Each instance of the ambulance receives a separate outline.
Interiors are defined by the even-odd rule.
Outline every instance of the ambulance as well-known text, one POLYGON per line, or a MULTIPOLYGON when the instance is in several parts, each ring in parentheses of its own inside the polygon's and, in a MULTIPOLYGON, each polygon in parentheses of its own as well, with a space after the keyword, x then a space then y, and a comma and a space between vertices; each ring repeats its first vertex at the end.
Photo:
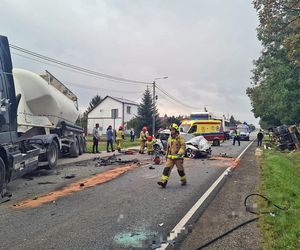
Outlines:
POLYGON ((224 134, 224 130, 222 125, 222 121, 218 120, 202 120, 186 119, 184 120, 183 120, 179 128, 181 132, 183 132, 193 134, 196 136, 201 135, 208 141, 212 143, 213 146, 220 146, 220 143, 224 141, 225 139, 224 134))

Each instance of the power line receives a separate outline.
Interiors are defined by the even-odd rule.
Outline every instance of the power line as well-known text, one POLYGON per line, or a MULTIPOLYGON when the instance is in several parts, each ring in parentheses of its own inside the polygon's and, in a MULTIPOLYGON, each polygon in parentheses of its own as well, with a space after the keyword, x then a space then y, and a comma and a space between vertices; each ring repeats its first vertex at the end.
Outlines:
POLYGON ((180 107, 185 110, 195 110, 195 108, 190 108, 185 106, 174 100, 165 94, 165 93, 158 89, 161 94, 162 92, 163 96, 161 97, 164 101, 165 100, 171 103, 176 105, 176 106, 180 107))
POLYGON ((108 74, 106 74, 88 69, 71 64, 40 54, 26 49, 20 47, 12 44, 9 44, 10 48, 14 49, 21 52, 38 58, 47 61, 60 65, 64 67, 70 68, 74 70, 82 72, 104 78, 108 80, 112 80, 121 82, 125 83, 140 84, 146 84, 146 85, 150 84, 149 82, 139 81, 129 79, 120 77, 113 76, 108 74))
POLYGON ((70 85, 81 88, 84 88, 96 90, 109 91, 114 92, 131 93, 140 93, 144 90, 138 91, 130 91, 118 90, 110 89, 100 88, 96 86, 87 85, 75 83, 67 81, 61 81, 65 84, 70 85))
POLYGON ((190 105, 184 103, 178 99, 172 96, 166 91, 162 89, 162 88, 157 85, 156 84, 157 89, 161 91, 164 94, 177 103, 178 103, 182 106, 184 106, 190 109, 194 109, 192 110, 198 109, 198 108, 194 106, 190 106, 190 105))
MULTIPOLYGON (((47 62, 37 59, 24 55, 15 52, 11 52, 11 54, 16 55, 29 60, 37 62, 43 64, 48 65, 64 70, 76 73, 82 75, 99 79, 104 80, 102 79, 106 79, 106 78, 88 74, 89 73, 85 73, 67 68, 57 65, 56 64, 47 62)), ((123 84, 136 85, 137 85, 136 83, 132 83, 122 82, 123 84)), ((114 80, 113 81, 112 79, 108 81, 111 81, 120 83, 120 81, 114 80)), ((145 85, 137 84, 140 86, 144 86, 145 85)))

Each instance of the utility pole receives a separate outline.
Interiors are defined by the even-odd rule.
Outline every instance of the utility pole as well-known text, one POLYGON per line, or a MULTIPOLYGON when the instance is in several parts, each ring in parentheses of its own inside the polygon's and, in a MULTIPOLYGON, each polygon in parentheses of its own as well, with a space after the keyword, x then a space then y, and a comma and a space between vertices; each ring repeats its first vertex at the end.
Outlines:
POLYGON ((156 88, 155 84, 156 84, 154 79, 153 84, 153 98, 152 96, 153 102, 153 112, 152 117, 153 115, 152 120, 152 135, 154 138, 155 134, 155 120, 156 122, 155 111, 154 113, 155 109, 155 103, 156 99, 155 92, 155 86, 156 88))
POLYGON ((153 105, 153 112, 152 116, 153 114, 152 121, 152 136, 155 136, 155 124, 156 120, 155 113, 154 114, 155 109, 156 97, 155 93, 156 83, 155 81, 161 79, 167 79, 168 77, 166 76, 164 77, 156 78, 154 79, 152 85, 153 83, 153 95, 152 99, 153 105))

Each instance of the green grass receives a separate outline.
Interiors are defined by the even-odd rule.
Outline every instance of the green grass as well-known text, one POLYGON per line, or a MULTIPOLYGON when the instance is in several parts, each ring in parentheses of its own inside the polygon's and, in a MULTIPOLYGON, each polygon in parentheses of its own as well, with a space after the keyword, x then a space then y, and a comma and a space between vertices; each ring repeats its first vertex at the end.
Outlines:
MULTIPOLYGON (((139 146, 140 142, 136 138, 134 142, 130 142, 130 138, 129 136, 125 136, 125 141, 123 143, 123 148, 128 148, 132 147, 139 146)), ((86 137, 87 141, 87 151, 88 153, 92 153, 92 148, 93 142, 92 135, 91 137, 90 135, 86 137)), ((100 151, 106 151, 106 139, 105 137, 101 137, 101 139, 100 143, 98 147, 100 151)), ((116 150, 116 144, 115 141, 113 145, 115 150, 116 150)))
MULTIPOLYGON (((271 201, 279 206, 285 206, 287 205, 286 201, 289 200, 291 204, 291 208, 287 212, 278 210, 279 214, 274 217, 268 216, 264 216, 260 219, 259 224, 262 233, 263 241, 262 239, 263 249, 300 249, 300 152, 284 153, 272 150, 264 150, 262 157, 261 164, 262 180, 260 189, 260 193, 265 194, 271 201)), ((261 202, 262 209, 268 211, 271 207, 268 208, 266 203, 261 202)))

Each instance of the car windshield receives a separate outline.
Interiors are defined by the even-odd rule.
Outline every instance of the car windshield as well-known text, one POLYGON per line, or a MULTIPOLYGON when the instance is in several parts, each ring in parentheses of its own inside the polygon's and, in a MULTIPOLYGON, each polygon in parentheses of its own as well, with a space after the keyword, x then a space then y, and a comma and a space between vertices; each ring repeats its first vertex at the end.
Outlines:
POLYGON ((189 125, 180 125, 179 129, 180 129, 181 132, 188 133, 189 130, 191 126, 189 125))
POLYGON ((247 128, 240 128, 240 132, 247 133, 249 133, 249 129, 247 128))
POLYGON ((194 135, 192 134, 183 134, 183 135, 185 142, 189 141, 190 139, 194 138, 194 135))

